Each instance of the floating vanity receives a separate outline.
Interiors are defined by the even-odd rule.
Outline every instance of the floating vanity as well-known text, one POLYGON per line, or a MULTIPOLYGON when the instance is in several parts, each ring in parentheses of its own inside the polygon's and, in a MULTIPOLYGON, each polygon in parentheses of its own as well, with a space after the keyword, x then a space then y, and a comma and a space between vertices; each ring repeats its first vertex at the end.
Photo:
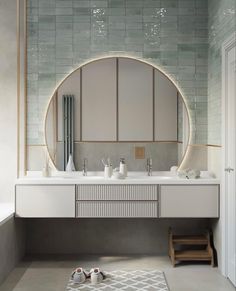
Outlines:
POLYGON ((160 172, 148 177, 141 173, 129 173, 130 176, 123 180, 104 179, 101 173, 96 175, 91 174, 87 177, 79 176, 67 176, 44 178, 35 178, 31 177, 18 180, 16 186, 16 216, 22 217, 81 218, 152 218, 215 218, 219 217, 219 180, 206 177, 191 180, 183 179, 173 176, 168 176, 168 172, 160 172))

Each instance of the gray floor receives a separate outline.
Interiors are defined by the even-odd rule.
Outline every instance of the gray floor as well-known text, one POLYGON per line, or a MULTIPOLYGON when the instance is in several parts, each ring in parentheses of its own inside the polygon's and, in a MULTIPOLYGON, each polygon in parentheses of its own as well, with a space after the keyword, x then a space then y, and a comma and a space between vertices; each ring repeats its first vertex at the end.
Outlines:
POLYGON ((35 258, 26 260, 20 263, 18 267, 14 269, 2 286, 0 287, 0 291, 65 291, 65 286, 68 280, 70 274, 74 267, 81 266, 88 270, 92 267, 99 267, 107 271, 115 269, 131 270, 138 269, 156 269, 164 271, 171 291, 235 291, 235 289, 228 280, 223 277, 219 272, 217 268, 213 268, 209 265, 191 264, 182 264, 173 269, 170 263, 169 258, 165 257, 155 256, 149 257, 145 256, 119 257, 94 257, 96 256, 87 257, 73 256, 73 258, 44 258, 40 257, 40 259, 35 258))

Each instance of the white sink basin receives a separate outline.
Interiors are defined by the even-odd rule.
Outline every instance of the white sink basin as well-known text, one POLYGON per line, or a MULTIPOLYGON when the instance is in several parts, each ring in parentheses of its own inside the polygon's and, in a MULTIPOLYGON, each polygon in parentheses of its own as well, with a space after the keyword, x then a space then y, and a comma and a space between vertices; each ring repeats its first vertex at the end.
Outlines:
MULTIPOLYGON (((164 180, 171 179, 177 176, 173 175, 173 173, 164 171, 162 172, 154 172, 153 171, 152 176, 148 176, 146 172, 128 172, 128 176, 123 180, 160 180, 158 179, 164 180)), ((119 179, 112 178, 110 179, 106 179, 104 178, 104 174, 105 173, 97 171, 99 172, 89 172, 88 171, 87 176, 83 176, 81 172, 65 173, 64 171, 64 175, 60 175, 56 177, 58 178, 69 179, 76 179, 89 181, 90 180, 99 180, 103 179, 108 180, 121 180, 119 179)))

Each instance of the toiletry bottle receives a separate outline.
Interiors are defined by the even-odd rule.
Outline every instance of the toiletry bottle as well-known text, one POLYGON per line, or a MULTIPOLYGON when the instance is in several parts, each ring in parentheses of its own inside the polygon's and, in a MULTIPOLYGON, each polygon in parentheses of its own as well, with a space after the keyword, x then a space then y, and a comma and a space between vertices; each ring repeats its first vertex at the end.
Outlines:
POLYGON ((50 168, 48 164, 49 163, 45 163, 45 165, 42 170, 42 176, 45 177, 50 177, 50 168))
POLYGON ((46 156, 45 164, 43 168, 42 169, 42 176, 45 177, 50 177, 51 172, 50 171, 49 161, 47 157, 46 156))
POLYGON ((127 166, 125 162, 125 159, 124 158, 120 158, 120 165, 119 170, 121 174, 125 177, 127 177, 127 166))
POLYGON ((109 165, 109 178, 111 178, 113 174, 113 170, 111 162, 109 165))
POLYGON ((104 176, 107 180, 107 178, 111 178, 112 174, 113 174, 112 165, 111 164, 109 165, 105 165, 104 170, 104 176))
POLYGON ((113 169, 112 165, 111 160, 109 157, 107 160, 107 163, 109 167, 109 178, 111 178, 113 174, 113 169))

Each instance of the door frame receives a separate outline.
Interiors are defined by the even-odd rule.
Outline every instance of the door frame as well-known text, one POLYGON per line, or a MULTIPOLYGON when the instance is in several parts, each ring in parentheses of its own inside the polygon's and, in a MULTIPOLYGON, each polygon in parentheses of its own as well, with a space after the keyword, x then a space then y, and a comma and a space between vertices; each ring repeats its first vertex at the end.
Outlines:
POLYGON ((221 190, 221 226, 222 232, 221 230, 222 247, 221 252, 222 250, 222 264, 221 266, 222 274, 227 277, 228 273, 228 232, 228 218, 227 216, 228 204, 226 192, 226 174, 225 169, 226 159, 228 152, 226 147, 227 143, 226 123, 227 113, 227 101, 229 97, 227 87, 228 76, 227 72, 228 58, 228 54, 231 49, 236 46, 236 31, 222 44, 222 103, 221 101, 222 107, 222 168, 221 175, 222 173, 221 190))

